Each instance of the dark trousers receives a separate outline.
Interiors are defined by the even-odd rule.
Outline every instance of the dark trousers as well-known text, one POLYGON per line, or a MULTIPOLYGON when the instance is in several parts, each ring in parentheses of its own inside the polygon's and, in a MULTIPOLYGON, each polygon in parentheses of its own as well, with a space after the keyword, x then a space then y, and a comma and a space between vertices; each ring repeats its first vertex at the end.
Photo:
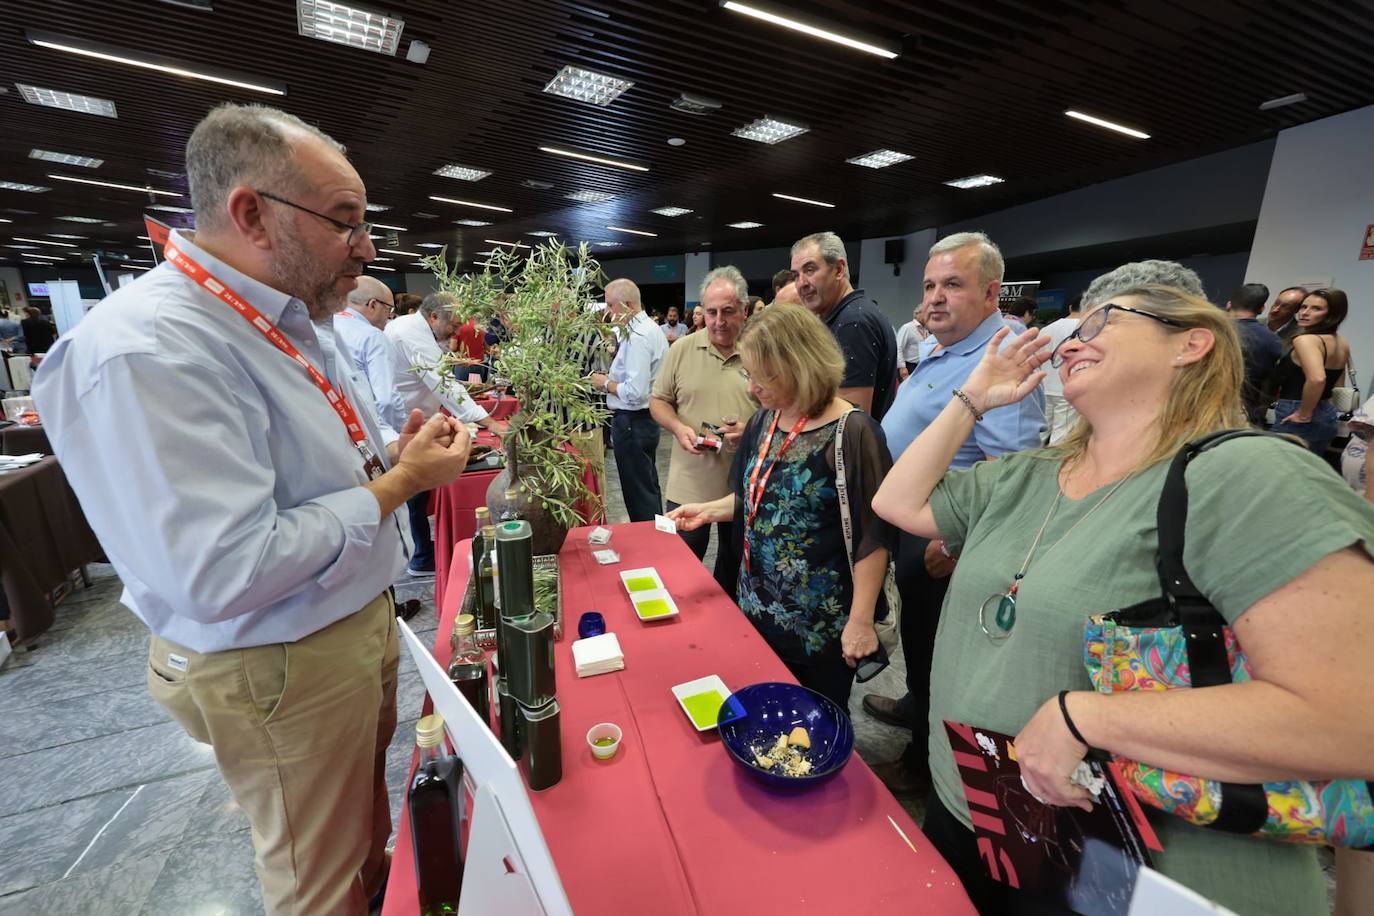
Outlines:
MULTIPOLYGON (((720 522, 715 524, 717 543, 717 552, 713 574, 716 581, 732 600, 736 599, 738 574, 740 559, 734 549, 732 536, 733 530, 733 522, 720 522)), ((709 545, 711 526, 707 525, 692 531, 678 531, 679 535, 699 560, 704 557, 709 545)), ((682 504, 669 500, 666 504, 666 509, 670 512, 682 504)))
POLYGON ((612 445, 627 511, 631 522, 650 521, 664 511, 656 463, 656 454, 660 429, 647 408, 640 411, 616 410, 612 420, 612 445))
POLYGON ((1053 903, 1019 891, 989 877, 978 850, 975 833, 949 812, 932 792, 927 800, 925 822, 921 825, 924 835, 956 873, 974 905, 983 916, 1059 916, 1072 912, 1053 903))
POLYGON ((933 579, 926 570, 924 558, 929 540, 902 531, 899 538, 895 569, 896 582, 902 603, 900 634, 906 666, 907 696, 901 699, 900 708, 911 724, 912 741, 904 755, 908 767, 919 773, 927 772, 930 684, 934 644, 942 605, 950 578, 933 579))
POLYGON ((854 682, 855 670, 844 661, 840 647, 838 643, 820 656, 802 662, 783 661, 800 684, 827 697, 848 713, 850 693, 854 682))
POLYGON ((418 494, 407 501, 411 532, 414 543, 414 552, 410 561, 410 567, 417 569, 434 564, 434 549, 428 517, 430 493, 426 491, 418 494))

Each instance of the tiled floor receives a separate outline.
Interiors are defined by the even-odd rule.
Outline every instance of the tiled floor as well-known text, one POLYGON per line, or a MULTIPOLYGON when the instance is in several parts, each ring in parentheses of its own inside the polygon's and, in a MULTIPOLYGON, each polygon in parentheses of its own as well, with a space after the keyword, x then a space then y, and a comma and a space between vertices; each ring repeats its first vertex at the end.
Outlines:
MULTIPOLYGON (((144 685, 147 631, 118 601, 121 586, 109 567, 93 567, 94 583, 61 603, 54 628, 0 669, 0 916, 86 913, 173 916, 237 916, 262 912, 246 817, 237 809, 217 772, 209 748, 191 741, 150 698, 144 685)), ((399 811, 423 688, 409 655, 402 652, 398 699, 400 720, 387 762, 394 815, 399 811)), ((906 735, 855 712, 858 752, 869 761, 893 759, 905 743, 906 735)), ((424 608, 410 624, 422 637, 436 628, 432 579, 397 582, 398 599, 421 598, 424 608)), ((905 674, 900 654, 888 671, 855 690, 854 711, 864 688, 897 692, 905 674)), ((627 519, 612 458, 608 472, 608 511, 613 522, 627 519)), ((662 437, 659 455, 660 475, 665 481, 670 437, 662 437)))

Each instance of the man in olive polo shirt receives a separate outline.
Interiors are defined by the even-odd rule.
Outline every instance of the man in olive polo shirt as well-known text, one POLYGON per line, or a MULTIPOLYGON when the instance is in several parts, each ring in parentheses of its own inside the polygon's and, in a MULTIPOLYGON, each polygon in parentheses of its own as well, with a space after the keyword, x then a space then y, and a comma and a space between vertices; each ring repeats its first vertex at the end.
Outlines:
MULTIPOLYGON (((653 387, 650 411, 655 421, 674 435, 666 493, 668 511, 682 504, 712 501, 730 493, 728 477, 734 450, 750 416, 758 409, 758 403, 750 396, 735 344, 744 326, 749 285, 739 270, 730 265, 711 270, 702 281, 699 307, 705 317, 705 328, 676 341, 669 349, 653 387), (726 443, 720 451, 696 446, 704 422, 719 428, 726 443)), ((733 597, 739 563, 731 548, 731 522, 717 523, 717 556, 714 578, 733 597)), ((709 525, 680 535, 700 559, 706 554, 710 536, 709 525)))

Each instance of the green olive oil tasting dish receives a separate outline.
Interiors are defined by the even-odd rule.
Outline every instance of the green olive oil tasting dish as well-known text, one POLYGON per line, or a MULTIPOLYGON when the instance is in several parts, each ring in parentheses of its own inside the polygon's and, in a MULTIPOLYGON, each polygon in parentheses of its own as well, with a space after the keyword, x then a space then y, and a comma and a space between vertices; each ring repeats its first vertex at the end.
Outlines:
POLYGON ((626 590, 633 598, 637 593, 664 590, 665 585, 654 567, 645 567, 621 571, 619 575, 626 590))
POLYGON ((644 592, 632 592, 631 596, 637 616, 643 621, 659 620, 677 616, 679 611, 671 596, 666 591, 660 590, 644 592))
POLYGON ((626 580, 626 587, 632 592, 650 591, 658 589, 658 584, 655 578, 647 576, 642 576, 626 580))
POLYGON ((716 728, 719 711, 731 692, 718 675, 710 675, 695 680, 674 686, 672 692, 695 729, 700 732, 716 728))

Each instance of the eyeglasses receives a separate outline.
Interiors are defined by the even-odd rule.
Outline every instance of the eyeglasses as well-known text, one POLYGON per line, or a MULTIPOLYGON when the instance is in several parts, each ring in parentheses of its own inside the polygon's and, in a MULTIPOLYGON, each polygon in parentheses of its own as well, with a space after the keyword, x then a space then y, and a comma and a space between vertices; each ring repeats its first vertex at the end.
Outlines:
POLYGON ((347 223, 273 194, 262 190, 257 190, 258 194, 265 198, 297 209, 317 217, 331 224, 341 231, 346 231, 347 235, 345 239, 347 246, 352 247, 360 237, 370 236, 372 224, 366 221, 355 224, 347 223))
POLYGON ((1063 340, 1051 355, 1050 364, 1057 369, 1063 365, 1065 357, 1062 353, 1064 346, 1076 339, 1084 343, 1089 342, 1099 335, 1108 322, 1109 314, 1113 311, 1125 312, 1149 318, 1172 327, 1183 329, 1187 326, 1176 320, 1138 309, 1114 304, 1107 304, 1089 314, 1070 335, 1063 340))

